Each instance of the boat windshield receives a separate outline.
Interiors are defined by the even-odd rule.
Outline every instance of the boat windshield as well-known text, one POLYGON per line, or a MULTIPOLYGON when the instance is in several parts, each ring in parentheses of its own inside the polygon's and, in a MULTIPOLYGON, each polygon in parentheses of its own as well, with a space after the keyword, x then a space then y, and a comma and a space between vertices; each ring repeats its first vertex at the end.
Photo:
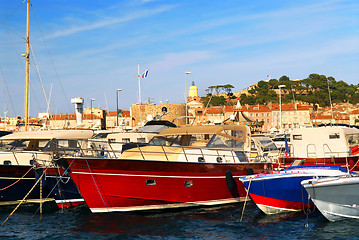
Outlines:
POLYGON ((34 139, 36 140, 4 140, 0 141, 0 151, 10 151, 8 150, 17 151, 24 151, 22 150, 29 151, 40 151, 48 144, 49 140, 38 140, 34 139))
POLYGON ((259 139, 260 147, 263 149, 261 150, 265 152, 269 151, 273 151, 278 150, 278 149, 274 142, 270 139, 259 139))
POLYGON ((212 148, 242 148, 244 147, 244 143, 242 142, 227 138, 219 135, 215 135, 213 139, 210 142, 207 147, 212 148))
POLYGON ((353 147, 359 144, 359 134, 347 134, 346 136, 349 146, 349 147, 353 147))
POLYGON ((194 134, 192 135, 188 135, 166 136, 155 137, 150 141, 149 145, 164 146, 188 146, 196 147, 219 148, 243 148, 243 142, 238 141, 218 135, 214 134, 194 134))
POLYGON ((149 141, 149 145, 164 146, 186 146, 203 147, 207 146, 208 142, 209 142, 213 135, 207 134, 199 134, 197 135, 175 135, 161 136, 152 138, 150 142, 149 141))

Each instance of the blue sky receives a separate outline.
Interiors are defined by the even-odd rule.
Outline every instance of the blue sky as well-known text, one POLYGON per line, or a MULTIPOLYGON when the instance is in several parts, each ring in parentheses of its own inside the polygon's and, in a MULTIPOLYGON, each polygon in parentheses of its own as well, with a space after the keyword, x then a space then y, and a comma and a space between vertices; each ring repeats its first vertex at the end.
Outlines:
MULTIPOLYGON (((137 68, 139 63, 141 73, 149 68, 148 77, 141 80, 141 97, 143 102, 150 98, 153 103, 183 103, 185 98, 185 72, 193 72, 188 77, 188 88, 193 80, 199 89, 200 96, 204 96, 208 87, 212 85, 231 84, 235 87, 234 91, 239 91, 261 80, 266 80, 268 75, 277 79, 284 75, 293 80, 306 78, 311 72, 334 77, 337 81, 342 80, 350 84, 359 84, 359 2, 355 0, 304 0, 298 1, 276 0, 226 0, 222 1, 200 0, 163 1, 159 0, 108 0, 104 1, 66 0, 59 1, 41 0, 32 0, 32 7, 30 11, 30 39, 36 63, 31 58, 31 116, 36 117, 38 112, 45 112, 47 108, 44 91, 50 101, 49 109, 51 114, 74 113, 74 106, 69 102, 72 97, 83 97, 87 108, 90 104, 90 98, 96 98, 92 106, 116 110, 116 88, 124 89, 119 95, 119 107, 128 110, 133 103, 138 102, 138 91, 137 68), (41 86, 36 67, 38 68, 44 88, 41 86)), ((25 52, 26 4, 21 0, 0 0, 0 87, 1 95, 0 115, 24 115, 24 59, 20 55, 25 52)))

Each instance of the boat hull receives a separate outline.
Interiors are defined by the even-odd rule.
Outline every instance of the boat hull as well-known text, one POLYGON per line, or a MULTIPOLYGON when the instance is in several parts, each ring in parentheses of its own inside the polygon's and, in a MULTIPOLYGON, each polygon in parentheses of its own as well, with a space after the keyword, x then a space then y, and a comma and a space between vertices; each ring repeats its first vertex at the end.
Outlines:
POLYGON ((269 165, 265 163, 240 163, 228 164, 220 163, 216 164, 183 162, 139 160, 109 159, 102 159, 66 158, 68 164, 72 163, 70 174, 92 212, 130 211, 172 208, 206 205, 214 205, 231 203, 235 203, 243 200, 246 194, 243 184, 240 182, 238 177, 254 173, 264 172, 269 165))
MULTIPOLYGON (((25 166, 19 165, 15 166, 9 165, 2 165, 0 168, 0 205, 6 205, 17 204, 29 193, 24 202, 32 202, 40 200, 40 187, 38 183, 30 193, 30 191, 35 184, 39 176, 32 170, 32 166, 25 166)), ((43 188, 42 194, 42 198, 45 199, 48 192, 43 188)))
POLYGON ((324 179, 317 181, 307 181, 301 182, 309 194, 311 198, 321 213, 330 221, 336 221, 351 218, 359 219, 359 195, 358 191, 359 185, 359 177, 347 177, 343 178, 332 178, 324 179))
POLYGON ((67 208, 79 206, 86 204, 80 193, 75 183, 71 178, 69 174, 64 172, 62 168, 48 168, 46 172, 45 184, 51 192, 51 196, 55 199, 55 201, 59 208, 67 208))
POLYGON ((244 182, 244 184, 247 189, 249 188, 249 194, 251 198, 262 211, 267 214, 275 214, 284 212, 295 211, 301 211, 313 207, 313 202, 308 199, 308 195, 304 188, 300 185, 301 181, 307 179, 312 178, 312 176, 304 176, 298 177, 290 176, 292 177, 278 178, 270 178, 265 180, 259 181, 244 182), (249 187, 249 183, 251 184, 249 187))
POLYGON ((337 176, 344 176, 347 174, 347 170, 339 166, 329 165, 309 165, 307 166, 294 166, 282 171, 265 174, 254 175, 241 178, 251 198, 262 211, 267 214, 275 214, 283 212, 296 211, 302 211, 314 207, 314 203, 310 199, 307 192, 302 185, 301 182, 308 179, 337 176))

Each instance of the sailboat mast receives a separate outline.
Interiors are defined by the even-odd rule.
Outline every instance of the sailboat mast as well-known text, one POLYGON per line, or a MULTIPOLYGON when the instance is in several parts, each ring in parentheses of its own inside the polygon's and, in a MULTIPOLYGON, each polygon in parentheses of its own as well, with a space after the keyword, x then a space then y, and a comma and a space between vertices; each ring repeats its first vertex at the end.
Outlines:
POLYGON ((26 53, 25 58, 26 56, 26 73, 25 92, 25 131, 27 131, 29 115, 29 61, 30 61, 29 57, 30 53, 29 52, 30 48, 29 33, 29 0, 27 0, 27 21, 26 40, 26 53))

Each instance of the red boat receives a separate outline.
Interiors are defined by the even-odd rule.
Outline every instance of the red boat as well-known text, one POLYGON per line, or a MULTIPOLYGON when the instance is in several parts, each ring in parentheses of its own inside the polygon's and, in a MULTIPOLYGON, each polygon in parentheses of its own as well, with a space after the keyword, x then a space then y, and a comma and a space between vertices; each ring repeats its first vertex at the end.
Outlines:
POLYGON ((248 162, 244 149, 250 145, 250 132, 248 127, 235 125, 222 125, 218 126, 208 126, 186 127, 166 129, 151 140, 148 146, 141 146, 124 151, 119 158, 110 158, 116 154, 105 153, 103 158, 85 157, 67 157, 57 162, 65 168, 70 167, 70 174, 92 212, 128 211, 215 205, 233 203, 244 200, 246 193, 244 186, 239 180, 239 176, 244 176, 249 174, 265 172, 271 168, 271 163, 261 162, 248 162))

